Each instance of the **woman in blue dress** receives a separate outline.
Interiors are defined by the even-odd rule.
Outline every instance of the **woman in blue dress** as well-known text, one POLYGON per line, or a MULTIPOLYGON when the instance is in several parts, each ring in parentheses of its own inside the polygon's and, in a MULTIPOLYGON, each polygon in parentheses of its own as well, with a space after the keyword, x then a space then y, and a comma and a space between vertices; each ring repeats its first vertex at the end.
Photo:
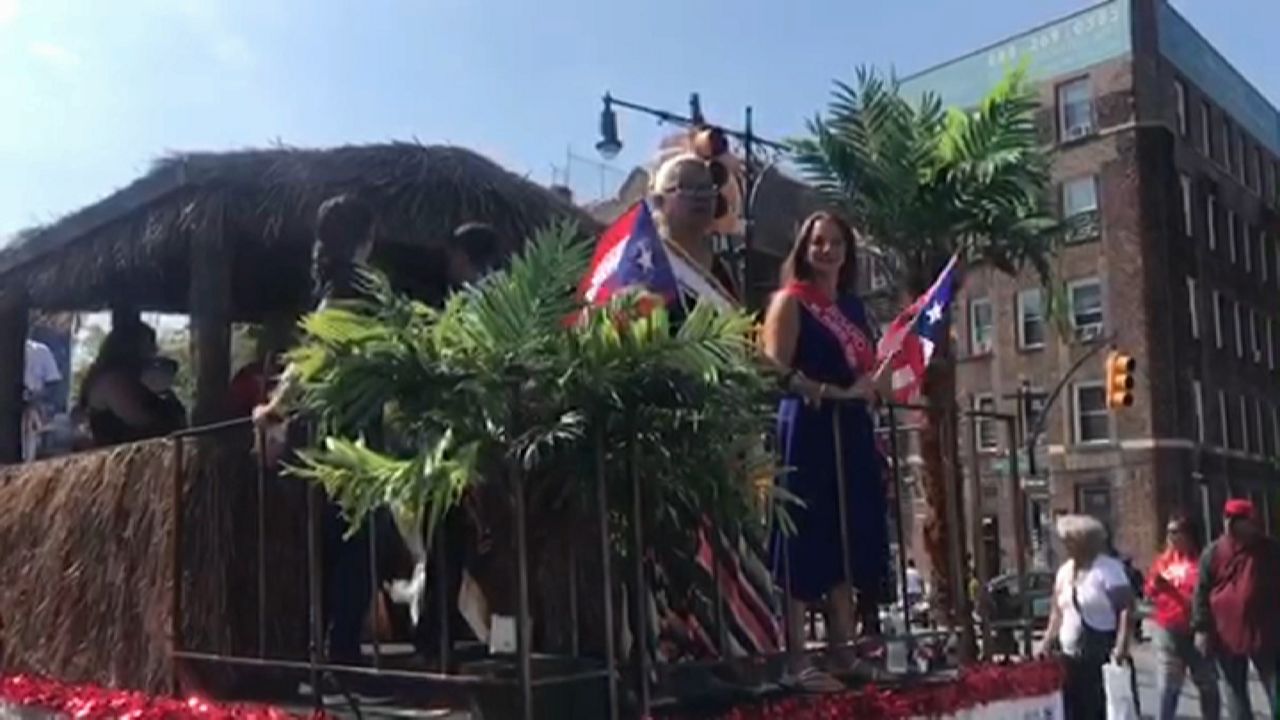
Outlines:
MULTIPOLYGON (((865 633, 878 631, 878 599, 888 563, 886 498, 870 408, 882 392, 888 393, 889 374, 876 359, 874 334, 862 302, 851 292, 856 265, 856 235, 848 223, 832 213, 820 212, 807 218, 783 267, 782 287, 773 297, 764 322, 764 352, 783 369, 786 394, 778 408, 777 439, 782 465, 787 471, 778 482, 804 504, 786 509, 795 526, 795 534, 786 535, 776 522, 770 542, 773 577, 791 598, 786 625, 795 683, 811 690, 838 690, 838 683, 809 664, 803 653, 804 620, 807 607, 825 600, 829 644, 838 648, 851 641, 854 627, 853 589, 858 590, 858 611, 865 633), (846 512, 845 532, 841 526, 840 507, 842 495, 846 512)), ((834 655, 842 665, 852 665, 852 654, 846 645, 834 655)))

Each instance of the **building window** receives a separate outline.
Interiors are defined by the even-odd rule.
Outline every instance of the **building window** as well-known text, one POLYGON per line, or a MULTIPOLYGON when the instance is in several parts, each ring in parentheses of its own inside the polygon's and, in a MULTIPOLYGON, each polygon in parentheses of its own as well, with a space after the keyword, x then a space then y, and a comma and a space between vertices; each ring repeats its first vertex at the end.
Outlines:
POLYGON ((1229 209, 1226 212, 1227 235, 1229 259, 1232 264, 1236 263, 1238 259, 1237 240, 1237 218, 1233 210, 1229 209))
POLYGON ((1180 184, 1181 202, 1184 225, 1184 232, 1189 237, 1193 235, 1192 189, 1191 177, 1183 172, 1180 176, 1180 184))
POLYGON ((1240 418, 1239 425, 1241 430, 1240 439, 1240 449, 1246 452, 1251 451, 1253 435, 1250 426, 1250 419, 1247 396, 1241 395, 1239 399, 1239 414, 1240 418))
POLYGON ((1188 130, 1187 117, 1186 93, 1184 84, 1179 80, 1175 79, 1173 83, 1175 100, 1176 121, 1176 125, 1179 135, 1186 136, 1188 130))
POLYGON ((1065 83, 1058 87, 1057 95, 1059 118, 1060 140, 1069 141, 1090 135, 1094 132, 1091 86, 1088 78, 1081 78, 1065 83))
POLYGON ((1088 382, 1074 385, 1074 438, 1078 444, 1091 444, 1108 442, 1110 438, 1110 415, 1106 405, 1106 397, 1105 384, 1098 382, 1088 382))
POLYGON ((1213 309, 1215 340, 1215 344, 1217 348, 1222 349, 1224 342, 1224 334, 1222 328, 1224 309, 1224 299, 1219 291, 1213 290, 1213 309))
POLYGON ((1253 146, 1251 150, 1251 160, 1249 168, 1248 181, 1250 188, 1256 192, 1260 192, 1261 174, 1262 176, 1261 151, 1257 146, 1253 146))
MULTIPOLYGON (((993 418, 978 416, 974 418, 977 436, 977 442, 979 450, 997 450, 999 445, 996 422, 993 418)), ((978 395, 973 398, 973 410, 982 413, 996 413, 996 402, 994 397, 990 395, 978 395)))
POLYGON ((1219 389, 1218 394, 1218 412, 1220 423, 1220 447, 1227 448, 1231 448, 1230 422, 1225 391, 1219 389))
POLYGON ((1207 195, 1206 216, 1208 245, 1210 250, 1215 250, 1217 246, 1217 230, 1218 208, 1216 196, 1211 193, 1207 195))
POLYGON ((1273 330, 1273 322, 1271 317, 1265 318, 1266 330, 1266 338, 1268 362, 1268 367, 1271 371, 1276 369, 1275 360, 1275 350, 1273 330))
POLYGON ((989 353, 993 348, 992 336, 993 322, 993 307, 989 299, 985 298, 971 300, 969 306, 970 334, 970 352, 974 355, 989 353))
POLYGON ((1045 341, 1045 321, 1043 311, 1043 296, 1040 288, 1021 291, 1017 297, 1018 333, 1019 347, 1023 349, 1036 349, 1044 347, 1045 341))
POLYGON ((1261 364, 1262 358, 1262 351, 1260 343, 1260 335, 1258 331, 1257 320, 1257 313, 1252 309, 1248 309, 1249 326, 1250 346, 1252 353, 1252 357, 1254 362, 1261 364))
MULTIPOLYGON (((1275 196, 1271 199, 1275 201, 1277 205, 1280 205, 1280 160, 1276 160, 1275 163, 1271 163, 1271 177, 1276 179, 1270 183, 1272 187, 1275 191, 1275 196)), ((1276 448, 1276 452, 1280 452, 1280 448, 1276 448)))
POLYGON ((1206 101, 1201 102, 1200 125, 1200 139, 1201 151, 1206 157, 1213 158, 1212 129, 1212 112, 1210 104, 1206 101))
POLYGON ((1266 455, 1266 446, 1265 420, 1263 411, 1262 400, 1255 396, 1254 401, 1254 421, 1253 425, 1254 433, 1254 452, 1260 454, 1266 455))
POLYGON ((1274 202, 1276 190, 1276 183, 1275 164, 1268 159, 1264 161, 1265 171, 1263 194, 1263 199, 1269 202, 1274 202))
POLYGON ((1071 218, 1085 213, 1094 212, 1098 209, 1096 182, 1096 176, 1090 175, 1066 181, 1062 187, 1062 199, 1064 211, 1064 218, 1071 218))
POLYGON ((1269 261, 1268 254, 1269 242, 1266 232, 1260 230, 1258 237, 1259 265, 1260 278, 1263 283, 1268 282, 1269 266, 1269 261))
POLYGON ((1082 242, 1099 237, 1100 233, 1096 176, 1090 175, 1069 180, 1063 183, 1061 190, 1061 199, 1064 219, 1070 222, 1067 243, 1082 242))
POLYGON ((1273 404, 1270 409, 1273 448, 1276 448, 1276 452, 1280 454, 1280 410, 1273 404))
POLYGON ((1274 271, 1275 269, 1275 277, 1278 283, 1280 280, 1280 247, 1275 247, 1273 238, 1267 236, 1266 241, 1267 243, 1272 246, 1272 254, 1275 264, 1274 271))
POLYGON ((1111 493, 1110 486, 1105 481, 1076 486, 1076 513, 1091 516, 1097 520, 1110 532, 1115 528, 1113 517, 1111 493))
POLYGON ((1256 400, 1257 423, 1260 441, 1260 448, 1261 452, 1264 457, 1273 457, 1274 453, 1274 448, 1271 442, 1273 435, 1273 431, 1269 429, 1266 424, 1267 416, 1264 412, 1263 407, 1263 402, 1260 398, 1256 400))
POLYGON ((1253 233, 1253 226, 1249 223, 1245 222, 1242 227, 1241 236, 1242 255, 1246 274, 1251 273, 1252 269, 1253 245, 1252 241, 1253 233))
POLYGON ((1087 341, 1095 339, 1101 335, 1104 322, 1102 287, 1099 279, 1089 279, 1071 283, 1068 288, 1071 307, 1072 326, 1078 339, 1087 341))
POLYGON ((1191 277, 1186 277, 1186 286, 1188 297, 1188 310, 1191 335, 1193 339, 1199 339, 1200 335, 1198 312, 1198 284, 1195 278, 1191 277))
POLYGON ((1228 171, 1232 171, 1232 159, 1231 142, 1232 134, 1230 121, 1224 115, 1222 123, 1221 142, 1221 149, 1222 163, 1228 171))
POLYGON ((1242 134, 1238 126, 1235 126, 1232 138, 1233 165, 1237 178, 1241 183, 1245 183, 1246 178, 1246 174, 1242 134))
POLYGON ((1232 302, 1232 314, 1234 322, 1234 330, 1236 354, 1238 358, 1244 358, 1244 337, 1241 307, 1238 302, 1232 302))
POLYGON ((1192 379, 1192 386, 1193 416, 1195 435, 1196 438, 1199 443, 1205 443, 1205 430, 1204 411, 1203 390, 1201 381, 1197 379, 1192 379))

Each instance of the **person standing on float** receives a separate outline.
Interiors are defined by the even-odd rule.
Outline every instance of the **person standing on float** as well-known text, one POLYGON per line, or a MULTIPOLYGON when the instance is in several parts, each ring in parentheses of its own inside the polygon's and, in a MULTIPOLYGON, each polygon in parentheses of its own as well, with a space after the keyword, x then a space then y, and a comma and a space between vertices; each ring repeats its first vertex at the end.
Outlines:
MULTIPOLYGON (((330 499, 323 508, 324 610, 328 659, 335 662, 357 664, 362 661, 361 639, 372 596, 370 584, 370 524, 379 524, 379 540, 391 539, 395 531, 385 510, 375 511, 351 537, 347 537, 348 526, 337 504, 330 499)), ((313 247, 312 269, 317 312, 334 303, 358 299, 358 269, 367 263, 375 242, 376 223, 373 211, 366 203, 351 195, 339 195, 325 201, 318 210, 316 235, 313 247)), ((268 427, 282 424, 301 389, 295 367, 291 365, 286 369, 270 399, 252 411, 255 424, 268 427)), ((365 436, 372 443, 380 443, 381 421, 362 428, 346 428, 342 434, 365 436)))
MULTIPOLYGON (((796 535, 786 536, 776 523, 770 541, 773 577, 792 599, 786 618, 793 684, 808 690, 840 690, 839 683, 813 667, 802 653, 806 607, 826 600, 828 639, 833 644, 849 643, 854 631, 853 589, 858 591, 858 612, 865 632, 878 630, 878 599, 885 580, 888 550, 887 503, 870 407, 880 395, 889 393, 890 372, 876 359, 875 338, 864 304, 852 293, 856 267, 856 233, 846 221, 831 212, 818 212, 805 219, 782 269, 782 288, 772 297, 763 329, 764 353, 785 370, 783 385, 787 393, 778 406, 777 443, 786 474, 778 482, 805 504, 786 508, 796 527, 796 535), (842 532, 841 498, 846 516, 842 532)), ((852 667, 855 655, 848 646, 834 654, 843 670, 852 667)))
MULTIPOLYGON (((667 306, 672 327, 677 327, 700 300, 726 309, 738 306, 730 273, 716 257, 710 241, 717 224, 736 209, 723 206, 721 191, 725 182, 734 182, 728 156, 679 150, 662 161, 653 174, 648 199, 678 286, 678 297, 667 306)), ((697 557, 682 557, 659 550, 651 591, 659 617, 658 627, 650 626, 650 642, 663 660, 670 661, 718 657, 716 617, 714 613, 714 573, 699 559, 711 555, 700 551, 697 557), (669 574, 666 568, 685 563, 693 565, 669 574)), ((725 613, 730 654, 775 653, 781 646, 768 571, 752 538, 744 537, 741 543, 721 547, 723 581, 729 585, 725 613)), ((699 551, 708 549, 704 517, 681 518, 692 527, 704 524, 699 540, 699 551)))

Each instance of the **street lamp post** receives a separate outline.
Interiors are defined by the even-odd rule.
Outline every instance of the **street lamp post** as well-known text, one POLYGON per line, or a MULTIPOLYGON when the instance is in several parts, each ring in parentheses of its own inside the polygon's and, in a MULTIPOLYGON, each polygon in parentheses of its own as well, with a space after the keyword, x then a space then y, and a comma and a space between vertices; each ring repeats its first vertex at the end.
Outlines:
POLYGON ((790 150, 787 145, 759 137, 753 131, 753 108, 746 106, 744 127, 740 130, 707 124, 701 109, 698 93, 691 94, 689 115, 683 115, 620 99, 606 93, 603 98, 603 106, 600 118, 601 139, 596 144, 597 149, 607 160, 616 157, 623 147, 618 134, 616 107, 651 116, 661 122, 687 127, 716 127, 726 136, 738 140, 742 146, 744 159, 744 185, 742 197, 743 230, 741 259, 732 258, 745 296, 744 301, 750 306, 752 302, 750 262, 753 248, 754 200, 756 186, 764 173, 756 173, 755 151, 761 146, 783 152, 790 150))

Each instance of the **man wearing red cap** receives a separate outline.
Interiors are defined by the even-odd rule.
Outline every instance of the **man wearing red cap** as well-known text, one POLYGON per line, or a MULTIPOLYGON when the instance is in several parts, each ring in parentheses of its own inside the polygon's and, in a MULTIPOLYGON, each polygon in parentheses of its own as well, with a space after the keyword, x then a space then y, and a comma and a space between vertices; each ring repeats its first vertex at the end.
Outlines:
POLYGON ((1202 653, 1215 655, 1227 686, 1227 715, 1234 720, 1253 719, 1248 686, 1248 663, 1254 663, 1267 694, 1273 716, 1277 712, 1275 692, 1278 651, 1280 647, 1280 614, 1271 607, 1280 595, 1280 543, 1262 535, 1256 522, 1252 503, 1242 499, 1231 499, 1224 506, 1224 532, 1202 554, 1194 601, 1192 624, 1195 631, 1195 645, 1202 653))

